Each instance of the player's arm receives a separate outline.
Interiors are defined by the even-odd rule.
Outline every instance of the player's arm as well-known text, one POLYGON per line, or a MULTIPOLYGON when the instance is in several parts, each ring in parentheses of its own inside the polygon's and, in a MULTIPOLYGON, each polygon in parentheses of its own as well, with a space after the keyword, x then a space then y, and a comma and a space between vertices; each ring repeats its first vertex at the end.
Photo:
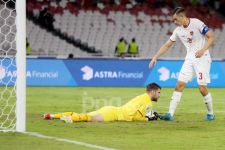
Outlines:
POLYGON ((162 45, 162 46, 157 52, 152 59, 149 64, 149 68, 153 67, 156 63, 158 58, 168 50, 175 42, 176 41, 173 41, 169 39, 169 40, 162 45))
POLYGON ((209 30, 209 31, 205 33, 205 35, 207 38, 208 39, 206 43, 202 49, 196 52, 195 56, 198 58, 202 56, 205 52, 207 50, 212 46, 215 40, 215 38, 214 34, 212 30, 209 30))

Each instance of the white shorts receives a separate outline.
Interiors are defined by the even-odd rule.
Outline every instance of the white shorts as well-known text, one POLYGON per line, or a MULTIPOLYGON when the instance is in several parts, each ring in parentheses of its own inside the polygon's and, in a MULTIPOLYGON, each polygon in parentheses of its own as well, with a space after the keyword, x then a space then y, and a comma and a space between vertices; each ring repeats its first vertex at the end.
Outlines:
POLYGON ((207 85, 207 83, 210 83, 210 73, 211 59, 203 56, 203 57, 193 60, 185 60, 184 64, 183 65, 179 74, 178 81, 181 81, 187 83, 193 79, 194 77, 198 77, 197 78, 198 85, 207 85))

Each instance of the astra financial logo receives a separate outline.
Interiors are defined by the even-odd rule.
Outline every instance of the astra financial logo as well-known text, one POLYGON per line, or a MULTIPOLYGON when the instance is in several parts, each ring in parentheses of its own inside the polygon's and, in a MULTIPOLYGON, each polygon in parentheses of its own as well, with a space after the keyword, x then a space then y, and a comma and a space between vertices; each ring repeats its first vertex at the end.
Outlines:
POLYGON ((83 80, 89 80, 93 78, 93 69, 92 68, 88 66, 85 66, 81 68, 81 70, 84 74, 83 75, 83 80))
MULTIPOLYGON (((31 70, 27 70, 26 73, 26 78, 33 78, 48 79, 54 79, 59 77, 59 75, 58 71, 50 72, 45 71, 31 70)), ((16 68, 11 67, 10 69, 1 65, 0 66, 0 80, 7 78, 7 80, 8 80, 12 78, 16 78, 17 76, 17 72, 16 68)))
POLYGON ((81 70, 83 72, 82 79, 87 81, 93 79, 142 79, 143 77, 143 72, 127 72, 120 70, 106 70, 94 69, 91 67, 87 65, 86 65, 82 67, 81 70))
POLYGON ((158 69, 159 74, 160 72, 159 80, 162 81, 167 81, 170 77, 170 70, 165 67, 162 67, 158 69))
POLYGON ((159 80, 164 82, 169 80, 172 79, 176 79, 177 81, 179 74, 178 70, 177 72, 173 70, 173 71, 163 66, 159 68, 158 71, 160 73, 159 78, 159 80))

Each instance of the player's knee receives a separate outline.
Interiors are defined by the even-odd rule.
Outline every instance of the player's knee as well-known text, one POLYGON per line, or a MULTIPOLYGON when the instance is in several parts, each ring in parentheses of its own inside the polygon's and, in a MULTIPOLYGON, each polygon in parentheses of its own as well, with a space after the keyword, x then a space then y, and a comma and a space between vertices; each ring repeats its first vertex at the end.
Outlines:
POLYGON ((204 85, 199 85, 199 90, 203 96, 207 95, 208 93, 207 87, 204 85))
POLYGON ((91 116, 91 121, 96 122, 103 122, 104 120, 103 116, 99 114, 95 114, 97 115, 91 116))
POLYGON ((205 91, 207 90, 207 87, 204 85, 199 85, 199 90, 204 92, 205 91))
POLYGON ((176 86, 175 90, 181 92, 182 92, 184 88, 186 85, 186 83, 182 82, 178 82, 176 85, 176 86))

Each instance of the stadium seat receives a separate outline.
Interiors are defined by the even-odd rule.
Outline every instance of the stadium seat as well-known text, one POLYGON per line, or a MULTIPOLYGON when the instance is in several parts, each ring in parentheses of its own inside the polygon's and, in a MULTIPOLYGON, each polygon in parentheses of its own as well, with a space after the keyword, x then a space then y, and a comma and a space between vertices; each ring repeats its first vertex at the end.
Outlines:
MULTIPOLYGON (((64 33, 68 36, 80 41, 82 43, 86 43, 87 48, 102 51, 103 56, 114 56, 114 51, 118 40, 123 36, 128 43, 135 37, 140 49, 140 56, 146 58, 150 58, 169 37, 171 33, 176 26, 171 22, 171 16, 167 15, 172 11, 170 7, 156 8, 152 7, 149 9, 148 5, 155 6, 155 1, 148 0, 146 3, 133 6, 130 10, 125 8, 125 5, 107 5, 101 10, 94 8, 87 3, 84 8, 79 8, 69 2, 62 1, 58 4, 54 2, 49 3, 53 10, 55 22, 54 23, 54 28, 64 33)), ((40 28, 34 29, 34 25, 30 25, 28 29, 29 40, 30 40, 34 48, 41 49, 45 48, 44 52, 48 55, 54 54, 65 55, 65 56, 72 52, 72 50, 79 50, 73 47, 68 43, 60 39, 55 40, 55 37, 40 28), (37 44, 44 42, 43 39, 48 42, 53 44, 37 44), (40 41, 35 39, 40 38, 40 41), (54 44, 56 40, 57 44, 54 44)), ((215 29, 215 34, 217 38, 224 39, 225 27, 224 20, 216 14, 211 18, 214 24, 210 23, 215 29)), ((168 55, 163 55, 163 58, 183 58, 186 52, 181 43, 177 42, 177 44, 168 51, 168 55), (175 50, 178 53, 174 53, 175 50)), ((189 15, 202 17, 201 13, 205 13, 208 11, 206 7, 197 8, 197 7, 186 8, 192 13, 189 15)), ((222 40, 223 42, 216 41, 214 48, 219 50, 212 51, 213 57, 221 58, 220 52, 223 47, 225 42, 222 40)), ((43 5, 46 6, 47 4, 43 2, 39 2, 36 7, 33 3, 28 3, 29 11, 36 10, 35 14, 37 16, 43 5)), ((81 51, 82 55, 92 56, 93 55, 81 51)), ((168 2, 169 6, 173 4, 168 2)), ((187 5, 184 1, 183 5, 187 5)))

